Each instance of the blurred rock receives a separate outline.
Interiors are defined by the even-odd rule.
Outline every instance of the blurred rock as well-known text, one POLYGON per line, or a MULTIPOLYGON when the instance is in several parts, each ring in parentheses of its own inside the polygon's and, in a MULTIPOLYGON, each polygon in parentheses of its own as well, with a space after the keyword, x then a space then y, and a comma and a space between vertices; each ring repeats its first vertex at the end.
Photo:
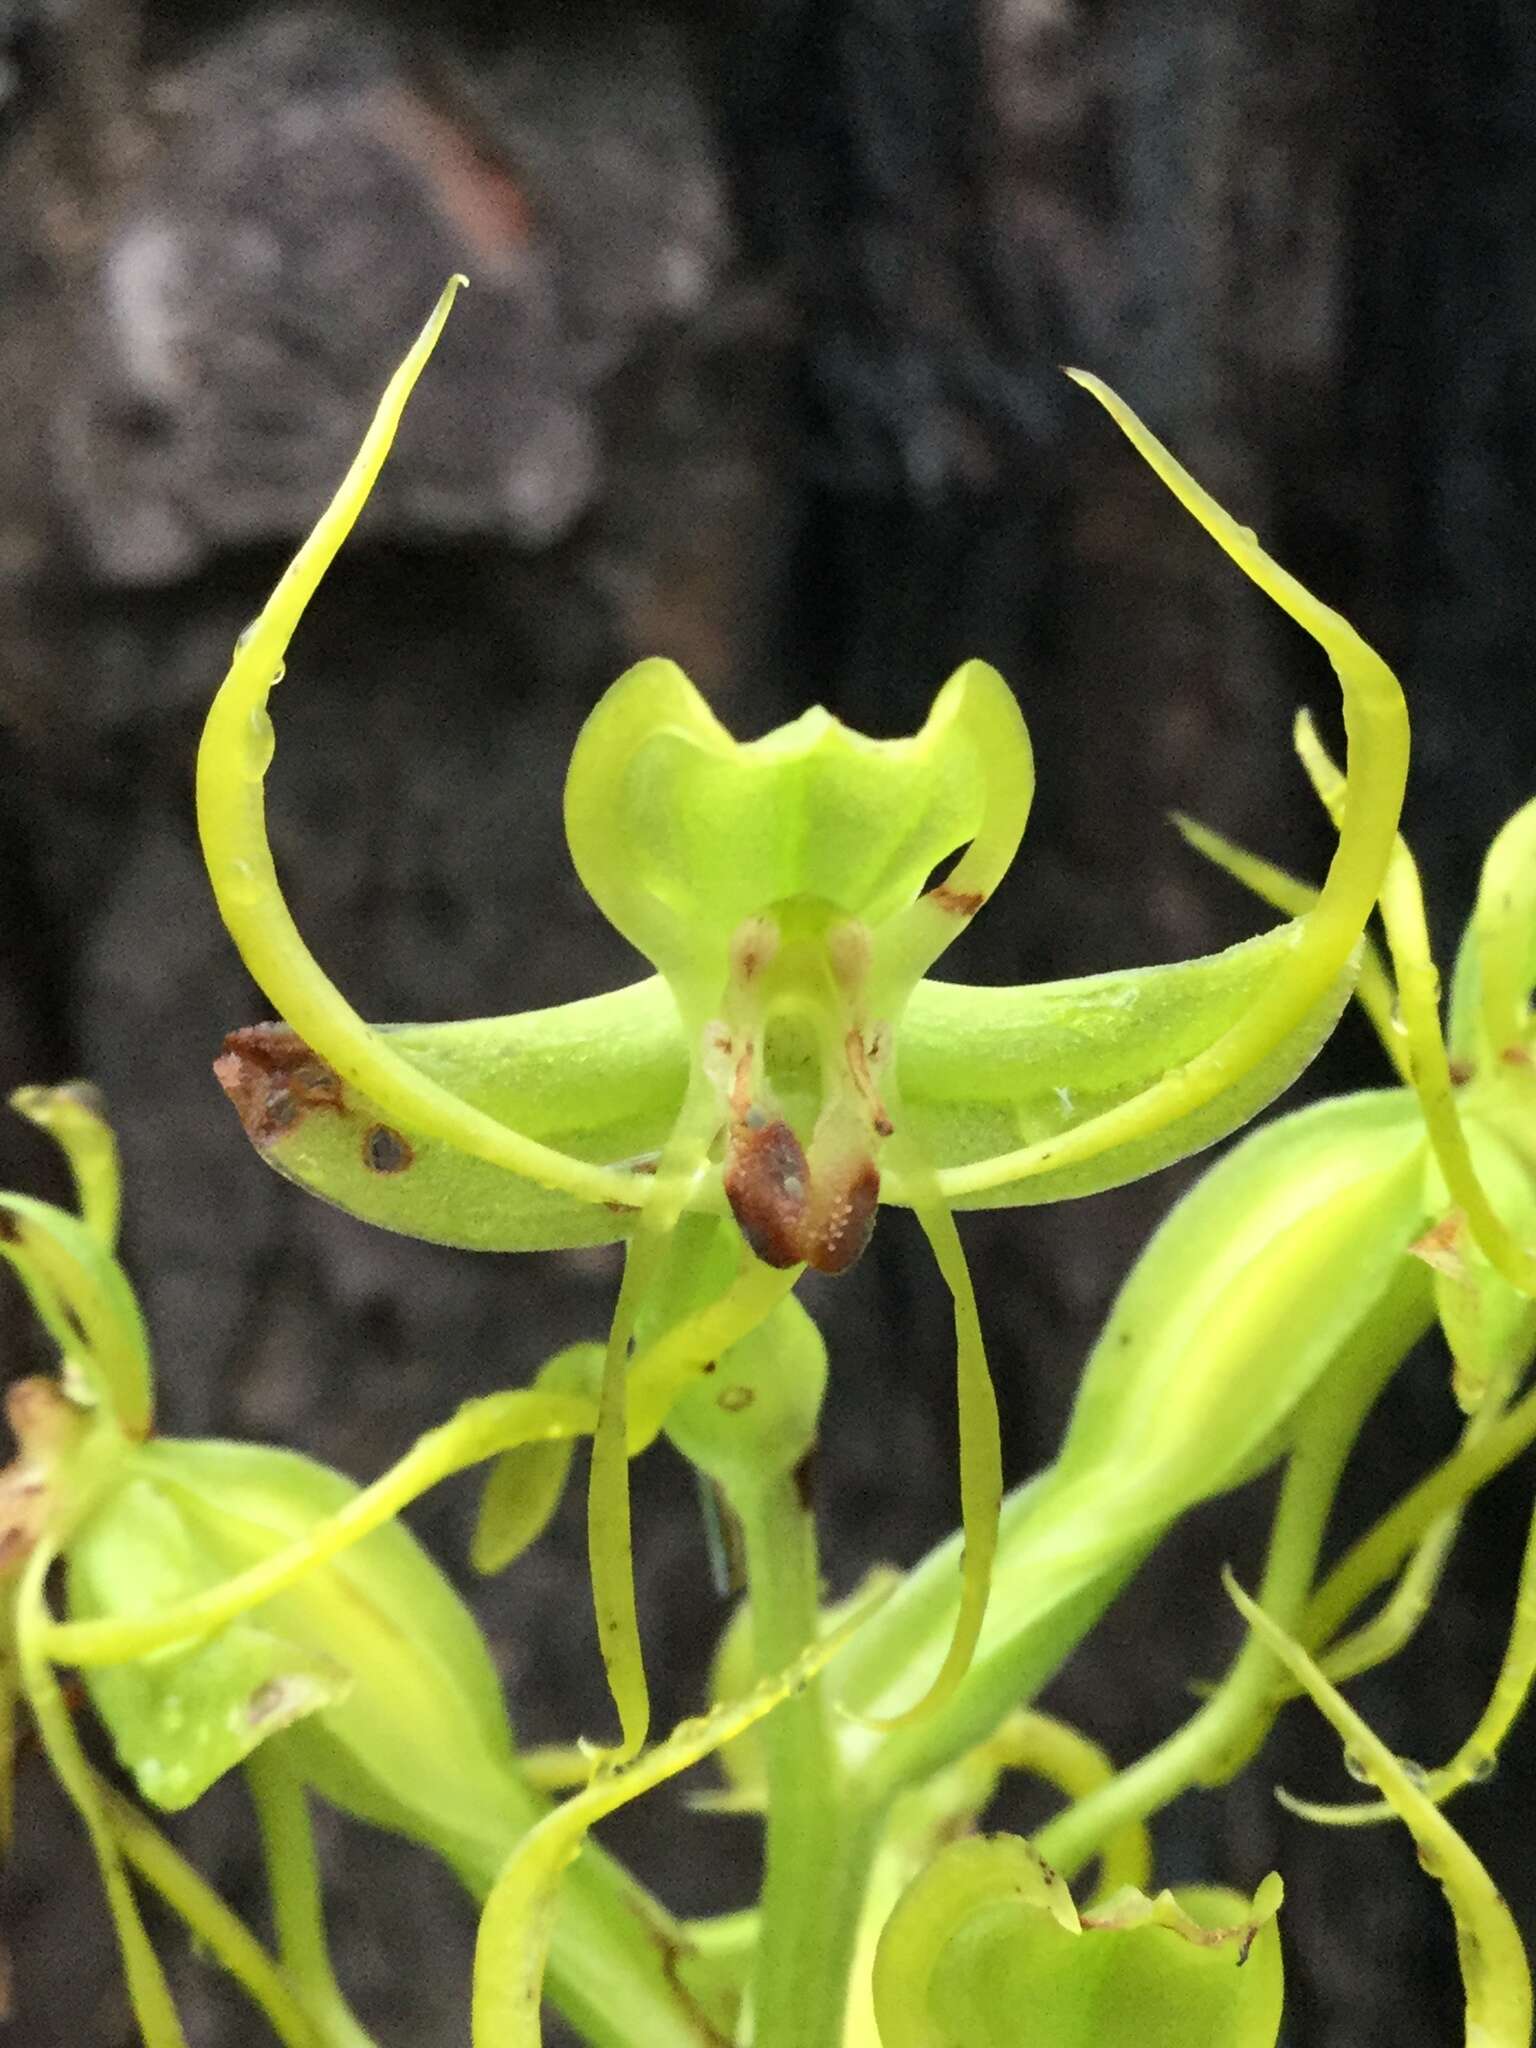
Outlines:
POLYGON ((673 39, 639 16, 570 63, 560 47, 520 43, 489 68, 419 60, 411 45, 375 21, 321 7, 263 13, 154 85, 166 132, 150 168, 118 202, 76 322, 77 341, 59 401, 55 451, 59 484, 95 577, 108 584, 162 584, 191 576, 214 551, 299 535, 349 459, 381 378, 453 269, 473 280, 369 512, 372 533, 402 539, 504 538, 520 548, 544 548, 569 531, 598 495, 603 465, 591 394, 655 319, 695 311, 708 296, 727 249, 720 191, 673 39))

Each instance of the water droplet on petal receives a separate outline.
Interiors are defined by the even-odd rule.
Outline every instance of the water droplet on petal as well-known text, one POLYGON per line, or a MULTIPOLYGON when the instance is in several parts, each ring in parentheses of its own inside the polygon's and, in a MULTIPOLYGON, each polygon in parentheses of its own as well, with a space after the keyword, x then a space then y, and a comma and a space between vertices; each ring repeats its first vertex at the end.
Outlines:
POLYGON ((1401 1757, 1399 1763, 1404 1775, 1412 1785, 1421 1789, 1428 1783, 1429 1773, 1425 1766, 1408 1757, 1401 1757))
POLYGON ((1343 1755, 1344 1766, 1350 1777, 1359 1783, 1370 1784, 1374 1782, 1369 1767, 1361 1756, 1351 1748, 1346 1748, 1343 1755))
POLYGON ((1493 1752, 1481 1751, 1468 1760, 1470 1782, 1477 1784, 1487 1783, 1496 1774, 1498 1767, 1498 1758, 1493 1752))
POLYGON ((249 717, 250 749, 249 760, 257 776, 264 775, 272 760, 275 750, 275 735, 271 719, 263 707, 252 707, 249 717))

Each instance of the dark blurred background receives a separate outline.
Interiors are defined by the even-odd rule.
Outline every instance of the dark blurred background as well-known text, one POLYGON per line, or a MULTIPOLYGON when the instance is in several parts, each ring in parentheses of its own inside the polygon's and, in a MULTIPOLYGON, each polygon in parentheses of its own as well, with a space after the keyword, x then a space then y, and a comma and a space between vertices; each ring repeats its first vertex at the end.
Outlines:
MULTIPOLYGON (((1229 506, 1398 665, 1416 718, 1409 824, 1448 957, 1490 832, 1530 790, 1536 762, 1536 20, 1524 0, 787 0, 411 6, 0 0, 0 1081, 92 1076, 107 1090, 127 1158, 127 1254, 152 1320, 168 1428, 272 1437, 370 1475, 464 1394, 524 1379, 553 1347, 601 1331, 615 1276, 611 1253, 484 1260, 375 1235, 263 1172, 208 1073, 223 1032, 266 1013, 223 936, 199 871, 189 783, 197 731, 230 647, 350 455, 382 381, 452 268, 472 275, 371 510, 311 612, 279 701, 273 830, 302 928, 365 1013, 450 1018, 577 997, 638 971, 575 885, 558 827, 562 765, 586 709, 634 657, 672 654, 744 736, 818 701, 879 735, 911 730, 958 659, 985 655, 1016 684, 1037 741, 1041 796, 1016 872, 946 970, 994 981, 1044 978, 1218 947, 1266 920, 1166 828, 1175 803, 1299 869, 1319 873, 1329 844, 1287 746, 1294 705, 1333 706, 1328 670, 1177 509, 1056 365, 1080 360, 1113 380, 1229 506)), ((1238 1790, 1184 1801, 1160 1830, 1167 1878, 1287 1876, 1291 2043, 1302 2048, 1460 2039, 1450 1919, 1400 1833, 1312 1831, 1274 1807, 1272 1782, 1342 1797, 1334 1740, 1296 1708, 1238 1790)), ((948 1315, 926 1255, 895 1216, 855 1274, 819 1292, 834 1353, 820 1496, 831 1585, 922 1551, 956 1516, 948 1315)), ((1051 1453, 1088 1343, 1137 1245, 1191 1174, 1187 1168, 1095 1201, 968 1222, 1016 1478, 1051 1453)), ((1196 1518, 1073 1662, 1051 1698, 1127 1760, 1178 1719, 1237 1637, 1216 1567, 1254 1571, 1270 1495, 1261 1486, 1196 1518)), ((406 1850, 340 1826, 326 1831, 342 1974, 385 2044, 462 2042, 471 1915, 447 1877, 406 1850)), ((32 1758, 3 1903, 25 2048, 117 2048, 131 2033, 82 1833, 32 1758)), ((1389 1740, 1431 1761, 1452 1750, 1480 1707, 1506 1628, 1531 1479, 1517 1472, 1478 1505, 1421 1649, 1357 1691, 1389 1740)), ((476 1595, 529 1741, 605 1728, 577 1501, 534 1555, 476 1595)), ((661 1725, 698 1703, 717 1624, 690 1477, 664 1449, 635 1473, 644 1622, 661 1725)), ((612 1839, 681 1911, 744 1902, 754 1881, 754 1826, 692 1815, 665 1792, 624 1816, 612 1839)), ((1410 1367, 1374 1426, 1343 1517, 1356 1526, 1452 1439, 1443 1358, 1410 1367)), ((1536 1748, 1528 1728, 1457 1815, 1533 1928, 1536 1748)), ((197 2048, 265 2038, 172 1933, 163 1930, 197 2048)), ((257 1873, 234 1791, 183 1831, 223 1886, 252 1897, 257 1873)), ((3 1182, 62 1194, 44 1143, 12 1117, 0 1129, 3 1182)), ((466 1482, 425 1502, 414 1521, 443 1557, 461 1560, 475 1496, 466 1482)), ((1305 1087, 1371 1085, 1384 1071, 1351 1019, 1305 1087)), ((11 1297, 0 1306, 7 1369, 41 1362, 11 1297)))

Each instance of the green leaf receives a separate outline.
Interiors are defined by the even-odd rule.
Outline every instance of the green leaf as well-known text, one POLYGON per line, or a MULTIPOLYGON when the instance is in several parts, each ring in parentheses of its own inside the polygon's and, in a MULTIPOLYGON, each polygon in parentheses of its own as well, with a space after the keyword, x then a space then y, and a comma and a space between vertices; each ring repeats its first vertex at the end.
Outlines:
MULTIPOLYGON (((918 1142, 941 1174, 1068 1130, 1132 1097, 1200 1050, 1241 1015, 1296 943, 1287 925, 1209 957, 1032 986, 987 989, 923 980, 911 994, 898 1053, 903 1106, 918 1142)), ((608 1242, 628 1234, 634 1219, 542 1188, 431 1139, 389 1125, 362 1093, 342 1083, 278 1026, 234 1033, 217 1069, 262 1157, 281 1173, 366 1221, 431 1241, 484 1250, 541 1249, 608 1242)), ((687 1057, 674 1003, 657 977, 602 997, 516 1016, 388 1030, 389 1043, 429 1077, 496 1119, 597 1164, 655 1158, 676 1118, 687 1081, 687 1057)), ((957 1207, 993 1207, 1083 1195, 1132 1179, 1220 1140, 1291 1083, 1328 1035, 1350 991, 1344 978, 1290 1039, 1210 1102, 1126 1148, 955 1198, 957 1207)), ((814 1104, 820 1085, 814 1043, 787 1035, 775 1049, 774 1086, 791 1120, 814 1104)))
POLYGON ((1132 1268, 1089 1359, 1054 1476, 1056 1485, 1089 1489, 1115 1474, 1115 1517, 1131 1513, 1131 1498, 1161 1519, 1243 1477, 1349 1337, 1394 1284, 1427 1293, 1426 1275, 1407 1250, 1433 1210, 1425 1182, 1426 1145, 1415 1102, 1408 1092, 1394 1089, 1332 1100, 1292 1114, 1250 1135, 1205 1175, 1167 1217, 1132 1268))
MULTIPOLYGON (((1280 1453, 1295 1409, 1346 1345, 1379 1314, 1428 1324, 1432 1314, 1430 1273, 1408 1250, 1435 1211, 1426 1173, 1427 1142, 1408 1091, 1390 1091, 1316 1105, 1251 1134, 1204 1176, 1167 1217, 1128 1277, 1090 1359, 1057 1463, 1004 1502, 990 1601, 972 1671, 939 1726, 888 1740, 875 1756, 863 1731, 845 1729, 842 1748, 883 1783, 903 1784, 974 1744, 1038 1684, 1170 1523, 1197 1502, 1235 1485, 1280 1453)), ((911 1667, 938 1655, 952 1628, 956 1537, 925 1557, 851 1650, 844 1666, 844 1706, 874 1716, 899 1701, 911 1667)))

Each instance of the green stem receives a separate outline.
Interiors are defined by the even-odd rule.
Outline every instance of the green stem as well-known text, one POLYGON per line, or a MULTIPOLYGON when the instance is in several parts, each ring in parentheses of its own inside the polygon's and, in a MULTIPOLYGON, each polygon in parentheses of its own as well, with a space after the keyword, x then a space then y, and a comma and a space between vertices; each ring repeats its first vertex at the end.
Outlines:
POLYGON ((1318 1587, 1299 1633, 1304 1647, 1315 1649, 1330 1642, 1360 1604, 1393 1574, 1442 1515, 1455 1509, 1536 1441, 1536 1392, 1533 1388, 1476 1442, 1462 1444, 1394 1505, 1342 1557, 1318 1587))
POLYGON ((329 2048, 331 2037, 322 2031, 269 1953, 247 1927, 136 1806, 99 1777, 94 1779, 96 1795, 124 1859, 164 1900, 266 2017, 284 2048, 329 2048))
POLYGON ((24 1569, 16 1599, 16 1648, 23 1692, 49 1763, 84 1824, 94 1852, 118 1940, 133 2013, 146 2048, 186 2048, 185 2038, 162 1970, 139 1913, 119 1844, 97 1795, 96 1780, 77 1737, 66 1704, 44 1647, 48 1625, 44 1583, 56 1554, 56 1541, 51 1537, 38 1544, 24 1569))
MULTIPOLYGON (((847 1898, 855 1874, 849 1868, 848 1811, 821 1679, 813 1679, 797 1697, 787 1700, 761 1728, 767 1771, 766 1862, 757 1947, 750 1989, 754 2048, 838 2048, 849 1967, 857 1925, 858 1897, 847 1898)), ((731 1503, 742 1524, 757 1670, 764 1677, 786 1669, 820 1630, 820 1587, 814 1519, 803 1500, 795 1472, 782 1470, 755 1486, 736 1489, 731 1503)))
POLYGON ((284 1973, 299 1993, 322 2048, 376 2048, 351 2011, 334 1976, 326 1937, 321 1882, 306 1794, 301 1783, 266 1746, 257 1748, 246 1761, 246 1774, 262 1838, 278 1952, 284 1973))
MULTIPOLYGON (((1285 1694, 1280 1663, 1270 1648, 1251 1634, 1218 1691, 1182 1727, 1100 1788, 1071 1805, 1037 1834, 1036 1847, 1047 1862, 1071 1879, 1122 1827, 1149 1817, 1195 1784, 1223 1782, 1260 1745, 1285 1694)), ((1341 1354, 1300 1414, 1271 1532, 1260 1603, 1285 1628, 1294 1628, 1306 1608, 1339 1478, 1362 1422, 1386 1378, 1422 1331, 1423 1311, 1416 1294, 1405 1298, 1394 1329, 1374 1319, 1341 1354)))

